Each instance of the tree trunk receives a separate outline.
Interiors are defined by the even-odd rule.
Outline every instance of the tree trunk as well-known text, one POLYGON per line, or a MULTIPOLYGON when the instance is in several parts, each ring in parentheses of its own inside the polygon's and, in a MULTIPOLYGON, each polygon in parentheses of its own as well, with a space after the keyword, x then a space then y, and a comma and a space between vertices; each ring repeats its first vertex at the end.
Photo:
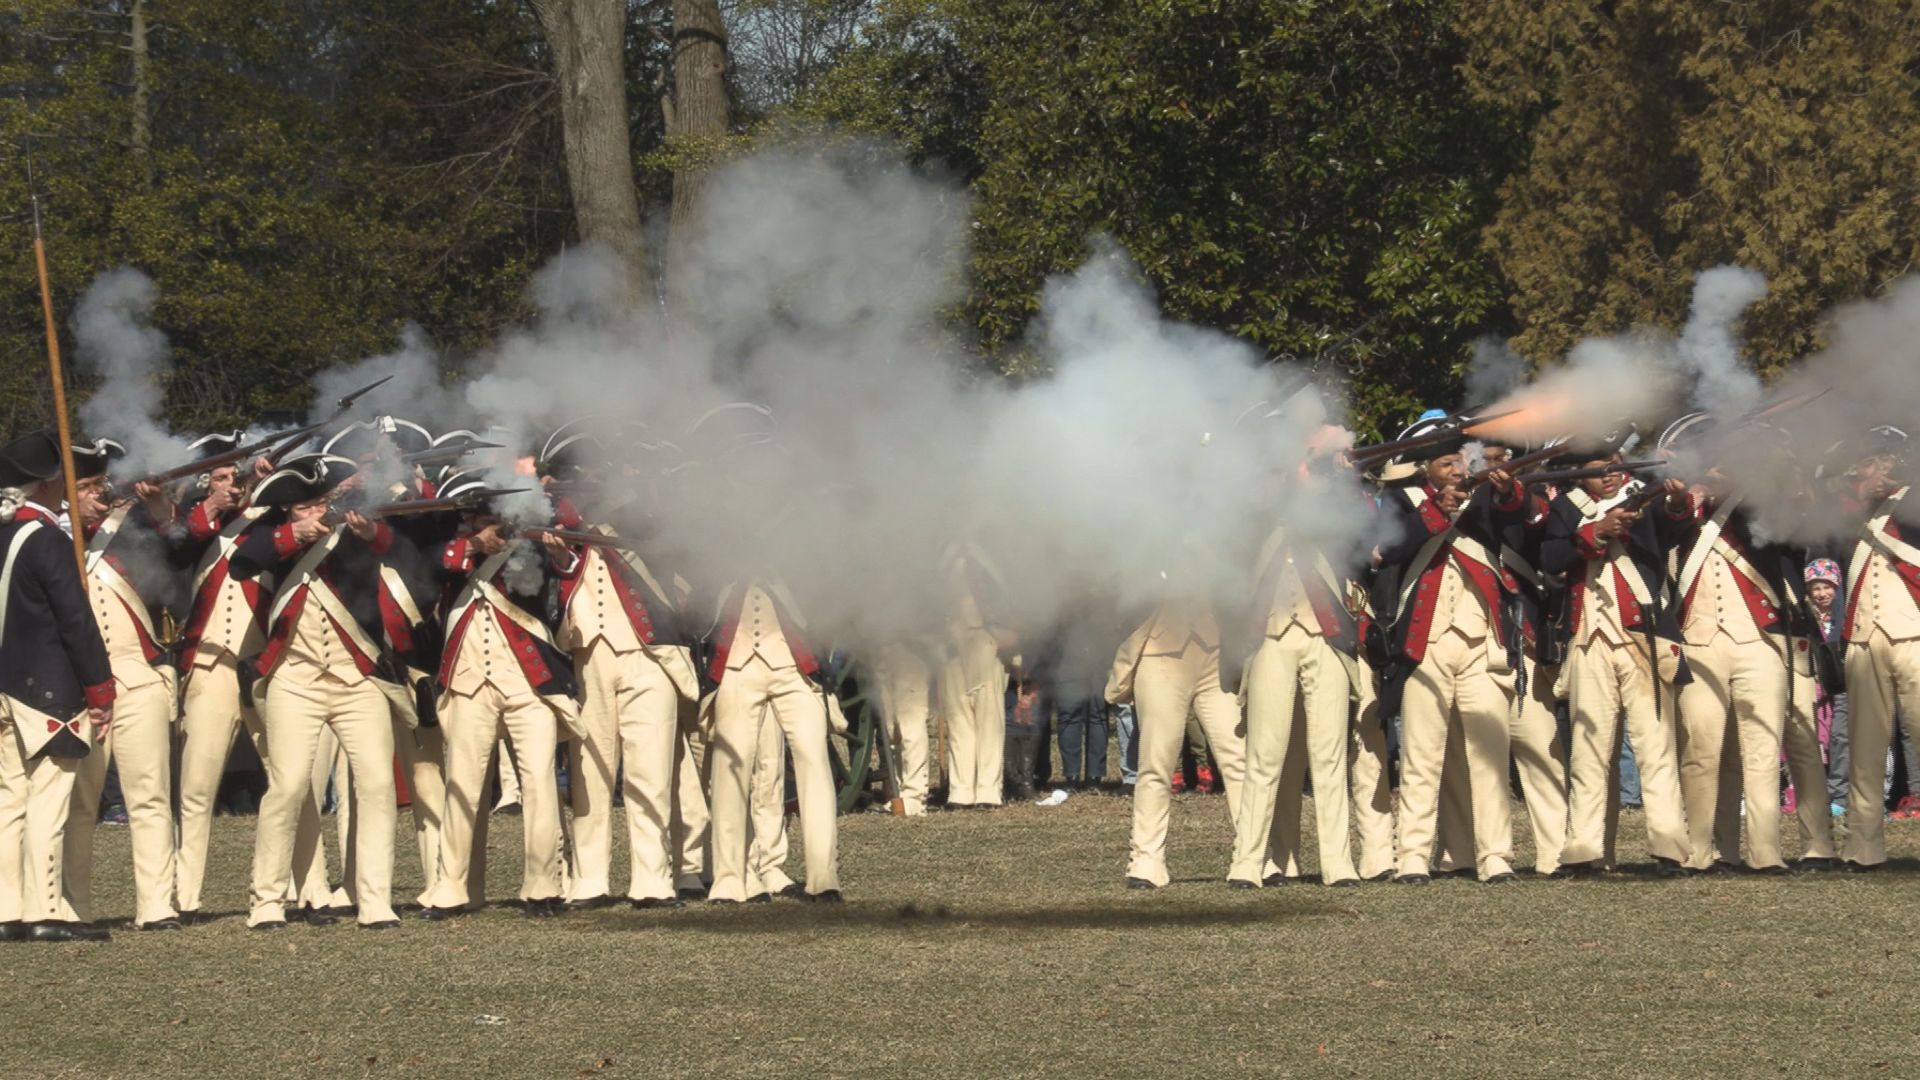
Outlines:
POLYGON ((129 51, 131 55, 132 76, 130 149, 140 167, 143 187, 150 191, 153 185, 153 169, 151 155, 151 134, 149 105, 150 59, 145 0, 135 0, 131 8, 129 32, 129 51))
POLYGON ((677 308, 689 285, 686 276, 699 239, 694 225, 708 173, 730 127, 730 109, 725 80, 728 58, 727 30, 716 0, 674 0, 672 93, 663 103, 666 134, 674 141, 679 166, 674 170, 667 258, 667 297, 670 309, 677 308))
POLYGON ((561 106, 564 150, 569 184, 580 239, 609 249, 624 265, 629 276, 629 291, 636 308, 655 303, 654 287, 646 259, 629 136, 623 53, 625 4, 618 0, 530 0, 554 56, 561 106))

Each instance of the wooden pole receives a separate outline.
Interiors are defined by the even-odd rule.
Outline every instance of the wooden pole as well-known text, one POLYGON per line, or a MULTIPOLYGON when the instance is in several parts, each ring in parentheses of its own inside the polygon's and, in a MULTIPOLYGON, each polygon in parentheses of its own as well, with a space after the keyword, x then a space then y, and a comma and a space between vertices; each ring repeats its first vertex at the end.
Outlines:
POLYGON ((81 581, 86 579, 86 540, 78 514, 78 497, 72 450, 73 446, 59 348, 57 326, 54 316, 37 193, 32 192, 31 175, 29 181, 33 223, 33 244, 44 313, 51 382, 60 448, 62 470, 72 544, 81 581))

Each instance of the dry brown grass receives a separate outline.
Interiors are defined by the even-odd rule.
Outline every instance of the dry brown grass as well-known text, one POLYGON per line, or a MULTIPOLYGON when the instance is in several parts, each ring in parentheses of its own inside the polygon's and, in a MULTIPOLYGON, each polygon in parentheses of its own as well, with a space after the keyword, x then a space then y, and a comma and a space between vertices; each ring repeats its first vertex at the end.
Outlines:
MULTIPOLYGON (((1495 888, 1464 881, 1337 892, 1309 886, 1236 893, 1222 885, 1229 837, 1222 800, 1189 794, 1176 801, 1172 887, 1150 895, 1122 890, 1128 805, 1112 796, 1078 796, 1058 809, 1021 808, 899 821, 869 815, 842 820, 845 907, 790 903, 663 912, 604 911, 533 924, 505 905, 448 925, 411 921, 389 935, 296 926, 274 936, 248 933, 238 915, 170 936, 120 932, 109 946, 0 945, 0 1076, 880 1076, 1264 1074, 1466 1076, 1916 1075, 1920 1048, 1906 981, 1914 971, 1914 864, 1920 824, 1890 827, 1898 867, 1872 876, 1527 881, 1495 888)), ((242 908, 252 820, 218 820, 208 904, 233 914, 242 908)), ((131 912, 125 829, 101 829, 100 907, 111 916, 131 912)), ((519 830, 503 817, 492 832, 494 895, 513 895, 519 830)), ((401 843, 395 895, 418 888, 410 841, 401 843)))

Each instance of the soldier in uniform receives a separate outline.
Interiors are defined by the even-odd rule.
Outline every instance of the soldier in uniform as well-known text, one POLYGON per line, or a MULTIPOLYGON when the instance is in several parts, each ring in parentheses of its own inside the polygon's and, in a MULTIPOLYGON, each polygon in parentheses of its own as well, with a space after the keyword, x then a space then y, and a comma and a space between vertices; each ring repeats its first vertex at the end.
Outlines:
POLYGON ((1263 543, 1255 569, 1252 620, 1257 643, 1246 669, 1246 777, 1242 784, 1229 884, 1244 889, 1284 881, 1283 859, 1268 860, 1276 828, 1281 851, 1291 852, 1298 844, 1302 802, 1301 771, 1311 767, 1322 883, 1338 888, 1359 885, 1349 838, 1349 717, 1357 671, 1358 626, 1347 601, 1352 583, 1347 568, 1316 545, 1299 542, 1282 524, 1263 543))
MULTIPOLYGON (((520 896, 526 917, 550 917, 563 913, 566 895, 555 760, 561 738, 579 738, 573 664, 554 637, 544 601, 554 574, 574 574, 578 560, 564 544, 548 535, 537 543, 511 538, 498 501, 466 514, 463 532, 442 546, 439 571, 458 591, 445 618, 447 636, 439 672, 437 709, 447 746, 446 793, 438 881, 425 899, 424 918, 437 921, 483 903, 486 814, 481 802, 498 740, 505 734, 511 748, 511 767, 518 775, 522 805, 524 868, 520 896)), ((458 498, 486 487, 485 478, 472 472, 452 476, 439 492, 440 498, 458 498)))
MULTIPOLYGON (((433 681, 443 637, 433 606, 438 582, 429 569, 442 541, 457 524, 457 513, 398 515, 390 521, 398 554, 383 561, 379 570, 383 644, 389 649, 395 675, 414 695, 412 719, 395 709, 393 738, 407 786, 423 883, 417 902, 424 904, 437 879, 442 815, 445 807, 444 742, 434 707, 433 681)), ((418 423, 388 414, 345 426, 323 444, 323 452, 355 461, 359 486, 377 503, 433 498, 437 489, 418 467, 407 464, 405 456, 443 445, 418 423)), ((354 909, 356 826, 346 757, 330 734, 323 731, 314 780, 316 790, 324 792, 328 777, 337 777, 335 819, 344 865, 342 884, 328 901, 336 912, 354 909)))
MULTIPOLYGON (((1513 880, 1511 818, 1507 780, 1511 719, 1523 633, 1505 599, 1518 585, 1499 557, 1504 528, 1527 517, 1526 493, 1504 471, 1496 470, 1470 495, 1466 490, 1461 437, 1457 436, 1422 450, 1420 472, 1386 493, 1384 509, 1395 523, 1388 532, 1399 538, 1381 548, 1382 573, 1375 578, 1373 604, 1377 613, 1392 613, 1394 668, 1384 675, 1387 700, 1399 700, 1403 737, 1398 881, 1425 885, 1430 879, 1447 742, 1458 734, 1468 768, 1476 866, 1480 880, 1494 884, 1513 880)), ((1425 421, 1410 431, 1418 436, 1440 421, 1425 421)))
POLYGON ((800 811, 806 875, 805 898, 835 903, 842 899, 837 872, 837 804, 828 751, 829 718, 824 691, 816 681, 819 663, 798 633, 806 625, 788 587, 775 575, 763 574, 744 577, 721 588, 707 638, 714 643, 707 674, 717 685, 713 701, 713 741, 708 751, 711 774, 711 902, 745 902, 770 893, 765 877, 785 848, 784 836, 766 836, 770 825, 749 831, 749 820, 778 819, 778 786, 759 777, 777 777, 777 748, 770 755, 765 741, 775 737, 765 726, 777 725, 791 753, 800 811), (764 788, 759 803, 773 814, 750 813, 751 790, 764 788))
POLYGON ((902 638, 886 643, 877 650, 873 667, 884 730, 881 736, 889 740, 897 773, 896 781, 905 816, 926 815, 930 768, 929 722, 931 717, 930 696, 934 668, 928 657, 932 650, 919 642, 902 638))
POLYGON ((1846 866, 1850 870, 1869 871, 1885 863, 1883 779, 1896 713, 1909 723, 1920 717, 1920 548, 1920 505, 1910 500, 1907 433, 1883 426, 1868 433, 1851 452, 1855 458, 1843 478, 1842 504, 1863 522, 1847 562, 1843 637, 1846 642, 1845 677, 1849 700, 1850 759, 1847 810, 1846 866))
POLYGON ((88 594, 117 682, 114 726, 80 767, 74 789, 74 808, 65 834, 65 869, 68 900, 75 922, 93 922, 92 875, 94 830, 109 761, 116 763, 129 819, 136 898, 135 928, 145 930, 179 930, 181 925, 174 901, 176 870, 171 761, 177 675, 160 630, 174 585, 166 534, 173 528, 175 508, 164 492, 152 485, 138 485, 139 499, 109 509, 106 471, 110 462, 125 454, 119 443, 105 439, 73 447, 79 504, 71 515, 88 537, 88 594))
MULTIPOLYGON (((380 566, 396 545, 391 527, 349 510, 340 528, 328 522, 331 495, 357 471, 353 461, 319 453, 290 459, 256 486, 254 505, 271 508, 244 533, 228 562, 231 575, 244 582, 270 572, 278 587, 268 612, 269 637, 258 658, 255 694, 268 734, 268 790, 259 811, 248 926, 266 931, 286 926, 297 825, 312 791, 314 766, 322 729, 330 729, 347 752, 357 814, 354 899, 361 928, 385 929, 399 926, 389 901, 395 819, 393 709, 412 716, 412 700, 396 679, 381 644, 380 566)), ((302 913, 311 924, 332 923, 332 915, 318 911, 302 913)))
MULTIPOLYGON (((1784 743, 1789 770, 1801 790, 1818 791, 1824 775, 1813 733, 1814 688, 1811 643, 1818 631, 1801 593, 1803 553, 1785 544, 1765 541, 1717 469, 1709 469, 1692 501, 1690 527, 1680 530, 1669 562, 1676 566, 1682 640, 1691 679, 1678 689, 1680 782, 1689 824, 1689 868, 1696 870, 1729 869, 1740 854, 1741 821, 1747 826, 1746 868, 1767 873, 1788 873, 1780 845, 1780 760, 1784 743), (1738 809, 1740 787, 1745 793, 1744 813, 1738 809)), ((1829 818, 1815 799, 1798 818, 1807 834, 1806 869, 1826 868, 1835 858, 1829 818)), ((1765 429, 1748 428, 1746 441, 1730 452, 1765 454, 1765 429)), ((1703 417, 1678 439, 1691 441, 1706 433, 1712 421, 1703 417)))
MULTIPOLYGON (((1535 873, 1550 876, 1558 871, 1568 830, 1568 754, 1559 737, 1557 713, 1561 644, 1550 633, 1546 616, 1563 584, 1543 571, 1542 556, 1550 504, 1545 494, 1529 492, 1522 518, 1505 522, 1499 533, 1501 544, 1496 553, 1504 568, 1513 574, 1516 587, 1505 594, 1510 619, 1521 631, 1519 679, 1510 716, 1509 734, 1513 762, 1527 808, 1535 849, 1535 873)), ((1503 469, 1520 446, 1491 440, 1484 446, 1482 468, 1486 470, 1503 469)), ((1630 447, 1639 437, 1630 424, 1612 437, 1621 446, 1630 447)))
MULTIPOLYGON (((179 746, 179 802, 176 898, 183 921, 199 918, 214 802, 235 736, 244 724, 262 761, 267 759, 265 732, 250 696, 254 661, 265 642, 264 591, 259 580, 240 581, 231 572, 229 562, 242 534, 269 509, 250 505, 237 465, 224 465, 202 474, 197 483, 201 495, 181 510, 183 535, 176 537, 179 560, 192 567, 192 595, 182 639, 183 705, 179 746)), ((294 904, 312 910, 328 906, 329 894, 317 796, 309 798, 301 808, 294 846, 294 904)), ((245 436, 237 432, 208 434, 188 447, 203 460, 236 450, 245 436)))
POLYGON ((116 693, 115 680, 68 537, 61 530, 57 512, 63 488, 59 446, 53 437, 41 431, 0 446, 0 940, 72 941, 108 939, 107 930, 74 921, 62 898, 64 835, 72 807, 75 778, 90 746, 110 732, 116 693))
MULTIPOLYGON (((1674 606, 1670 603, 1665 558, 1673 533, 1691 513, 1682 481, 1666 480, 1661 504, 1650 513, 1629 507, 1624 473, 1612 473, 1568 486, 1553 500, 1542 557, 1544 570, 1567 577, 1570 641, 1564 675, 1572 717, 1571 821, 1561 869, 1571 874, 1589 873, 1612 865, 1619 810, 1619 765, 1623 719, 1639 769, 1650 853, 1662 875, 1679 875, 1688 856, 1688 841, 1678 773, 1673 685, 1685 678, 1674 606)), ((1618 462, 1621 456, 1610 444, 1572 446, 1560 460, 1570 468, 1598 467, 1618 462)))
POLYGON ((1246 744, 1236 696, 1221 685, 1221 634, 1209 585, 1222 579, 1213 553, 1192 542, 1181 547, 1179 566, 1169 576, 1164 597, 1117 651, 1106 694, 1109 704, 1133 703, 1136 707, 1139 768, 1134 793, 1129 862, 1125 878, 1128 889, 1157 889, 1169 883, 1166 855, 1173 779, 1189 714, 1196 714, 1225 780, 1227 806, 1230 822, 1239 814, 1246 744))
POLYGON ((1009 676, 1004 653, 1012 647, 1013 634, 999 614, 1006 581, 983 549, 973 543, 954 543, 939 559, 947 590, 949 655, 941 677, 942 702, 947 724, 947 804, 948 809, 991 808, 1003 802, 1006 708, 1005 697, 1009 676))
MULTIPOLYGON (((580 738, 569 743, 570 795, 574 811, 574 842, 569 904, 596 908, 609 902, 614 792, 617 784, 624 796, 630 871, 627 899, 636 908, 678 907, 672 823, 682 704, 697 699, 699 688, 671 574, 633 548, 586 545, 576 552, 578 561, 561 583, 561 642, 571 653, 581 688, 580 738)), ((564 527, 632 540, 644 534, 645 517, 634 490, 598 487, 598 497, 567 497, 556 504, 556 515, 564 527)), ((547 439, 537 462, 543 481, 571 481, 595 491, 596 467, 605 447, 589 432, 562 428, 547 439)))

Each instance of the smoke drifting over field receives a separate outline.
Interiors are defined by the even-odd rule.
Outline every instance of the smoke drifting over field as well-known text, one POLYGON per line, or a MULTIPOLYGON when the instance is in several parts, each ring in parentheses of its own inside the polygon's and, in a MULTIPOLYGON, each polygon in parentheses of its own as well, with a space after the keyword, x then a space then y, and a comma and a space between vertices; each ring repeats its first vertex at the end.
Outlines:
MULTIPOLYGON (((938 634, 945 614, 941 557, 956 543, 984 553, 1004 582, 1013 623, 1040 630, 1096 593, 1136 610, 1173 589, 1245 598, 1255 550, 1277 525, 1303 543, 1357 563, 1377 540, 1374 513, 1355 479, 1317 461, 1350 444, 1341 400, 1236 338, 1162 318, 1152 291, 1116 246, 1096 240, 1083 266, 1047 281, 1025 347, 1049 374, 1018 385, 987 375, 952 328, 951 312, 964 300, 971 210, 964 190, 920 176, 880 148, 787 147, 759 152, 714 174, 696 228, 705 241, 685 279, 688 302, 673 318, 623 308, 622 274, 601 250, 571 249, 537 273, 529 293, 536 315, 474 357, 448 358, 411 327, 390 353, 325 373, 315 381, 317 419, 343 394, 392 374, 358 411, 414 418, 436 432, 465 427, 515 450, 470 462, 496 486, 530 486, 526 460, 557 425, 575 420, 598 440, 602 493, 581 503, 647 514, 651 557, 706 590, 748 576, 781 576, 800 598, 814 636, 867 643, 938 634)), ((1725 266, 1700 275, 1687 324, 1677 336, 1636 329, 1588 340, 1538 370, 1495 340, 1483 343, 1467 373, 1467 402, 1515 412, 1479 433, 1528 440, 1600 434, 1625 419, 1659 422, 1693 402, 1730 430, 1762 400, 1761 383, 1739 360, 1738 320, 1766 291, 1760 274, 1725 266)), ((1778 532, 1809 538, 1848 531, 1846 522, 1812 520, 1792 493, 1805 489, 1781 460, 1812 467, 1841 436, 1920 412, 1920 284, 1908 279, 1884 297, 1835 312, 1827 347, 1775 389, 1830 388, 1766 436, 1786 452, 1715 457, 1778 532)), ((154 468, 180 459, 155 417, 166 340, 145 323, 153 286, 134 271, 118 271, 97 281, 77 316, 84 358, 105 381, 85 411, 90 430, 127 438, 154 468)), ((522 523, 544 522, 552 504, 533 491, 504 508, 522 523)))

